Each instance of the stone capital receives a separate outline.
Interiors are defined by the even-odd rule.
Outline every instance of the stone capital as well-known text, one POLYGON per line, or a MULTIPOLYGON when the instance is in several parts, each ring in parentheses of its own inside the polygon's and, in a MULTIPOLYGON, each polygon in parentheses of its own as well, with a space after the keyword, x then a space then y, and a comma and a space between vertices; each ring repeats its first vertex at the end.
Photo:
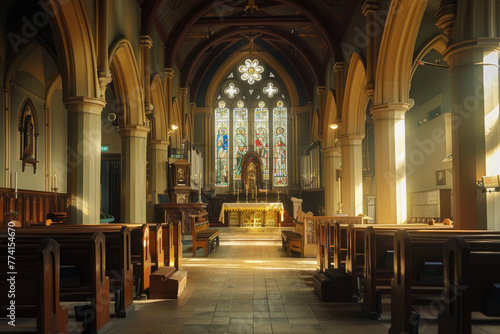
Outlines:
POLYGON ((184 87, 180 87, 182 88, 179 88, 179 94, 182 96, 186 96, 188 91, 188 89, 184 87))
POLYGON ((405 120, 405 114, 409 109, 411 105, 410 103, 400 102, 398 103, 391 103, 378 105, 371 108, 371 112, 375 121, 384 120, 405 120))
POLYGON ((148 147, 153 150, 162 151, 168 151, 169 141, 165 140, 150 140, 152 141, 148 142, 148 147))
POLYGON ((333 147, 326 147, 322 148, 322 153, 325 158, 340 157, 341 157, 341 148, 337 146, 333 147))
POLYGON ((150 130, 150 128, 146 126, 140 125, 122 125, 118 127, 118 131, 121 137, 132 137, 147 138, 148 133, 150 130))
POLYGON ((102 111, 106 104, 105 99, 97 98, 85 97, 79 96, 81 97, 72 97, 64 98, 63 103, 69 114, 70 113, 88 113, 98 115, 100 116, 102 111))
POLYGON ((143 47, 148 47, 149 49, 153 46, 153 42, 150 36, 148 35, 141 35, 140 38, 140 46, 143 47))
POLYGON ((352 134, 348 135, 344 135, 340 137, 339 136, 340 146, 361 146, 364 138, 365 137, 364 134, 352 134))
POLYGON ((170 79, 174 78, 174 69, 170 68, 165 68, 164 71, 165 77, 170 79))
MULTIPOLYGON (((450 65, 450 71, 462 65, 485 65, 485 61, 484 57, 485 53, 495 52, 500 53, 500 38, 478 38, 462 42, 456 43, 448 47, 444 52, 443 57, 450 65)), ((497 60, 495 64, 491 63, 487 65, 499 65, 497 60)))
POLYGON ((333 71, 336 73, 343 70, 344 68, 344 63, 342 62, 336 62, 333 67, 333 71))
POLYGON ((369 14, 370 12, 374 12, 378 11, 379 7, 379 4, 377 0, 366 0, 362 6, 361 11, 362 9, 362 14, 365 16, 369 14))

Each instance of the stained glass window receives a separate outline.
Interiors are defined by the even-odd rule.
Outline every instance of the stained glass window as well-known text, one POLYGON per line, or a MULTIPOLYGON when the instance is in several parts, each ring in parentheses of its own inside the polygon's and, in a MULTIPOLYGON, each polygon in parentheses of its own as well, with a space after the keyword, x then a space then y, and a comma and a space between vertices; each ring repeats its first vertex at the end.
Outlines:
POLYGON ((259 61, 256 59, 253 60, 247 59, 244 65, 239 66, 238 71, 243 74, 241 74, 241 79, 245 81, 248 81, 249 84, 252 84, 262 79, 261 73, 265 72, 263 67, 259 65, 259 61))
POLYGON ((232 99, 233 97, 234 99, 235 95, 239 94, 240 90, 238 87, 236 87, 234 83, 230 83, 229 86, 224 89, 224 93, 228 95, 228 97, 232 99))
POLYGON ((215 164, 216 176, 215 182, 217 186, 227 186, 229 181, 229 149, 228 145, 229 141, 229 111, 224 101, 220 101, 215 111, 215 132, 216 136, 215 140, 216 146, 215 148, 216 152, 215 164))
POLYGON ((261 65, 257 59, 245 59, 233 68, 230 75, 220 85, 216 94, 218 98, 214 107, 215 131, 215 186, 220 187, 227 187, 239 185, 239 190, 243 189, 239 182, 242 178, 242 158, 251 151, 257 154, 262 162, 263 187, 283 187, 288 186, 287 108, 289 103, 286 91, 277 76, 261 65), (230 108, 228 102, 233 101, 230 108))
POLYGON ((269 180, 269 113, 268 108, 265 107, 265 101, 259 101, 258 106, 255 110, 254 117, 254 126, 255 150, 262 160, 263 180, 269 180))
POLYGON ((273 110, 273 143, 274 149, 273 156, 274 160, 273 166, 274 170, 273 175, 273 186, 286 186, 288 182, 287 177, 287 110, 282 101, 278 101, 277 106, 273 110))
POLYGON ((234 134, 233 151, 233 164, 234 180, 241 180, 241 161, 244 156, 248 151, 248 140, 247 136, 248 128, 248 111, 245 107, 243 100, 237 103, 237 108, 234 109, 233 116, 233 129, 234 134))
POLYGON ((264 94, 265 94, 270 98, 271 98, 276 94, 278 93, 278 88, 274 86, 275 85, 271 82, 269 82, 263 89, 264 94))

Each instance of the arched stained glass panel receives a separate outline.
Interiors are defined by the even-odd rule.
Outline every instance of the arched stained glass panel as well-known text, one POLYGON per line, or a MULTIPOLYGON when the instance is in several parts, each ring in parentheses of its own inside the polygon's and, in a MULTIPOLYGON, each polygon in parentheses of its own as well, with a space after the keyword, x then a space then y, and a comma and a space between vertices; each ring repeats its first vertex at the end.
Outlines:
POLYGON ((274 162, 273 166, 274 168, 273 175, 274 173, 273 184, 275 186, 287 186, 288 181, 287 178, 287 109, 280 100, 273 110, 273 146, 274 151, 273 154, 274 162))
POLYGON ((229 149, 228 145, 229 141, 229 109, 225 107, 226 103, 223 101, 219 101, 219 107, 215 111, 215 132, 216 136, 215 141, 216 145, 215 149, 217 153, 215 161, 216 163, 215 169, 216 173, 216 179, 215 181, 217 186, 227 186, 229 178, 229 149))
POLYGON ((269 113, 268 108, 265 107, 265 103, 261 100, 258 104, 258 108, 255 109, 254 119, 255 129, 254 133, 255 143, 255 150, 262 160, 263 180, 269 180, 269 113))
POLYGON ((248 111, 245 107, 243 100, 237 103, 237 108, 234 109, 233 116, 233 131, 234 135, 233 150, 233 162, 234 180, 241 180, 241 161, 243 157, 248 151, 248 111))

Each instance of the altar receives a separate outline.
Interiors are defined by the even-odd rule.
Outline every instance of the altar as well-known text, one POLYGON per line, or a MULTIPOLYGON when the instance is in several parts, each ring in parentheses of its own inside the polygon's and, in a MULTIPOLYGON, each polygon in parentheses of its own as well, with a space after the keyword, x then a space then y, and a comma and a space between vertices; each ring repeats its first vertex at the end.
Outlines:
POLYGON ((229 226, 252 227, 277 227, 283 218, 284 209, 282 203, 223 203, 220 213, 219 220, 225 224, 226 214, 227 211, 227 218, 229 226))

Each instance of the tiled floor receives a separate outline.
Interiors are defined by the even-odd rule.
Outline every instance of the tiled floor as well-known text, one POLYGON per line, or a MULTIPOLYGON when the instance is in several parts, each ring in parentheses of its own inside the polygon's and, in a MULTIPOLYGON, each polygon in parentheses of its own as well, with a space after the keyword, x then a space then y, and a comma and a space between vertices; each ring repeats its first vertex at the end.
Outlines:
MULTIPOLYGON (((187 239, 184 248, 183 269, 188 272, 188 285, 179 300, 159 300, 135 301, 136 311, 127 318, 112 318, 107 333, 130 334, 205 333, 364 333, 370 334, 387 333, 390 326, 390 313, 385 303, 383 317, 378 320, 370 320, 362 316, 359 303, 336 303, 322 302, 315 294, 312 285, 312 278, 315 273, 315 258, 289 258, 282 249, 279 232, 261 232, 250 238, 248 231, 242 235, 238 230, 222 228, 223 233, 220 246, 210 257, 204 257, 202 248, 198 252, 199 257, 191 257, 191 250, 187 239)), ((437 334, 437 322, 422 320, 420 334, 437 334)), ((483 333, 500 334, 500 330, 497 326, 487 326, 475 327, 473 333, 483 333)), ((71 318, 70 329, 74 333, 80 332, 80 323, 76 324, 71 318)))
MULTIPOLYGON (((291 258, 286 256, 281 247, 281 241, 271 240, 252 241, 248 240, 231 241, 222 239, 219 248, 209 257, 184 258, 183 269, 188 271, 188 286, 179 300, 171 300, 136 302, 136 312, 128 319, 113 319, 113 333, 127 334, 132 333, 278 333, 387 333, 388 322, 375 321, 362 318, 359 305, 355 303, 324 303, 315 294, 312 287, 312 277, 315 272, 315 259, 291 258)), ((198 254, 204 254, 199 249, 198 254)))

